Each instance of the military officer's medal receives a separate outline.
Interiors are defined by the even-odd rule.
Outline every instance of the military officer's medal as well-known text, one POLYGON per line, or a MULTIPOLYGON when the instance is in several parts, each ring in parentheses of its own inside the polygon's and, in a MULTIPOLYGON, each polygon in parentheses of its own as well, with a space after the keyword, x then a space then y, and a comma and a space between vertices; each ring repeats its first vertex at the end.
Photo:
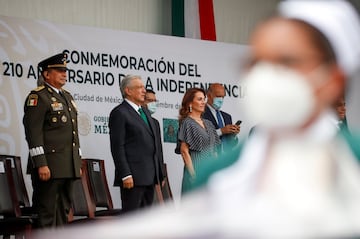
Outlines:
POLYGON ((55 102, 51 104, 52 109, 55 111, 59 111, 63 110, 63 104, 59 102, 55 102))
POLYGON ((64 114, 61 118, 62 122, 66 123, 67 122, 67 118, 64 114))

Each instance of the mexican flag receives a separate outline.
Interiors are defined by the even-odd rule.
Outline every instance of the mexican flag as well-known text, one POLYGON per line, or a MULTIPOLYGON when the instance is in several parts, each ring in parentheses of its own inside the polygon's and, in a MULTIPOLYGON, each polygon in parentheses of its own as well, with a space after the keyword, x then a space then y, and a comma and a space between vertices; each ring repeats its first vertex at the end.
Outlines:
POLYGON ((206 40, 216 41, 216 34, 215 25, 213 4, 213 0, 172 0, 172 35, 176 36, 199 39, 206 40))

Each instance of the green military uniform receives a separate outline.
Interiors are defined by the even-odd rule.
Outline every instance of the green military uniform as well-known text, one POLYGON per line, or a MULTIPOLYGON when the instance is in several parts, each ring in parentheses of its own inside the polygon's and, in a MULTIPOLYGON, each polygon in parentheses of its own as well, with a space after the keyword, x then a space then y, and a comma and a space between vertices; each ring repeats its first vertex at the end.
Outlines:
POLYGON ((26 139, 28 143, 30 153, 28 167, 32 174, 33 194, 33 206, 39 215, 39 226, 42 227, 62 225, 67 222, 67 213, 70 208, 72 183, 75 179, 80 177, 81 157, 79 142, 77 120, 77 111, 75 103, 70 93, 64 90, 58 93, 56 89, 51 87, 47 83, 32 91, 27 97, 25 102, 23 123, 25 128, 26 139), (38 173, 38 168, 44 166, 48 166, 52 177, 47 181, 40 181, 38 173))
POLYGON ((31 92, 27 98, 25 104, 24 124, 26 131, 26 137, 29 145, 31 158, 30 165, 36 168, 43 166, 48 166, 51 170, 52 178, 67 178, 80 177, 80 165, 81 165, 79 153, 79 140, 77 132, 77 110, 73 99, 69 92, 63 91, 64 98, 54 91, 49 85, 39 87, 31 92))

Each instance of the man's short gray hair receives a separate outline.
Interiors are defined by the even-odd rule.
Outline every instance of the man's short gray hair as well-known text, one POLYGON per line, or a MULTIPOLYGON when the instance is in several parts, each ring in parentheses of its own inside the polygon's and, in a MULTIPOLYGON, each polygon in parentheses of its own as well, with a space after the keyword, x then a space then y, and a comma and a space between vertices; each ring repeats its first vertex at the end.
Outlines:
POLYGON ((135 75, 126 75, 122 80, 120 84, 120 90, 123 97, 125 100, 126 96, 127 96, 125 91, 126 87, 129 87, 132 83, 132 81, 136 79, 140 79, 141 81, 141 76, 135 75))

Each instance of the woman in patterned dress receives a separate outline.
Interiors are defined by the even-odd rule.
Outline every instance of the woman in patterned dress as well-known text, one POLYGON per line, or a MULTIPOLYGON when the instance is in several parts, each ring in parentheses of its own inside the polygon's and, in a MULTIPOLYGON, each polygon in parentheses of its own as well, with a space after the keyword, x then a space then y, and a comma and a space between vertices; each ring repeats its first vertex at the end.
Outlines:
POLYGON ((189 88, 186 92, 183 98, 181 108, 179 112, 179 119, 180 127, 178 135, 178 139, 180 143, 180 152, 184 162, 184 169, 182 185, 182 193, 187 192, 191 187, 193 181, 196 176, 197 168, 199 164, 202 160, 206 160, 217 157, 217 150, 221 143, 221 142, 211 121, 202 118, 202 115, 205 109, 206 103, 206 95, 204 90, 200 88, 189 88))

